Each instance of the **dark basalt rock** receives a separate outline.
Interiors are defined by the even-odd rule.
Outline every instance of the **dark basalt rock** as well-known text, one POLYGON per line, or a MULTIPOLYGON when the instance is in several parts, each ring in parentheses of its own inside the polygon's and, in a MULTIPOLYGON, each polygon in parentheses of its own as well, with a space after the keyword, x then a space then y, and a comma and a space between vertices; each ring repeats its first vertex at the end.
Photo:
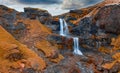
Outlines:
POLYGON ((80 36, 86 36, 86 33, 90 34, 92 23, 91 18, 87 17, 85 18, 84 18, 80 21, 78 26, 75 27, 71 30, 72 34, 80 36))
POLYGON ((120 24, 120 20, 119 22, 120 16, 120 5, 108 5, 110 6, 105 6, 101 8, 100 9, 95 15, 87 17, 85 17, 79 21, 78 26, 75 26, 71 29, 73 30, 70 30, 73 35, 80 36, 82 40, 83 39, 84 40, 83 43, 92 47, 99 43, 100 43, 101 46, 106 46, 111 43, 110 39, 114 36, 114 37, 118 35, 119 33, 120 35, 120 28, 119 30, 120 24), (94 36, 94 37, 92 40, 91 37, 94 36))
POLYGON ((96 22, 99 26, 102 30, 103 29, 108 33, 120 34, 120 27, 119 29, 120 25, 120 19, 119 21, 120 17, 120 5, 108 5, 110 6, 105 6, 99 10, 99 11, 95 16, 95 18, 94 18, 96 22))
POLYGON ((38 19, 42 24, 46 24, 50 21, 52 17, 50 13, 46 10, 39 9, 35 8, 33 8, 27 7, 29 8, 24 8, 24 12, 27 13, 27 17, 31 19, 38 19))
POLYGON ((35 8, 24 8, 24 12, 30 14, 35 14, 39 16, 51 16, 48 12, 48 11, 35 8))
POLYGON ((24 24, 21 22, 19 22, 15 27, 16 30, 24 30, 26 28, 24 24))
POLYGON ((7 11, 9 8, 3 5, 0 5, 0 9, 7 11))

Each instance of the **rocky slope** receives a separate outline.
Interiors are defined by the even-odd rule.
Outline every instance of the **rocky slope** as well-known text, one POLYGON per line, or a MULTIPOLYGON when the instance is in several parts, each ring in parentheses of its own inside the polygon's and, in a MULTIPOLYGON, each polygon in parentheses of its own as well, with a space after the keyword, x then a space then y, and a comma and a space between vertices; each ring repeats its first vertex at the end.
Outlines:
MULTIPOLYGON (((0 10, 1 16, 1 27, 2 25, 1 29, 3 29, 3 28, 14 36, 15 38, 16 39, 23 44, 27 45, 31 50, 35 52, 35 56, 40 56, 46 59, 45 60, 44 62, 42 59, 43 62, 40 62, 41 63, 40 65, 42 65, 42 63, 43 63, 43 66, 40 70, 33 70, 37 72, 38 72, 44 68, 45 68, 45 67, 47 63, 51 62, 54 63, 54 62, 57 63, 64 58, 60 53, 59 55, 59 52, 56 46, 54 46, 50 43, 47 40, 47 36, 50 35, 51 35, 51 29, 50 29, 46 27, 43 24, 42 25, 40 21, 36 19, 37 17, 33 19, 34 18, 28 17, 33 15, 32 14, 30 15, 26 10, 25 13, 21 13, 7 7, 1 5, 0 7, 1 11, 0 10), (46 63, 45 62, 46 61, 46 63)), ((6 37, 7 36, 9 37, 9 35, 8 35, 4 36, 3 32, 1 30, 1 35, 2 33, 5 39, 6 37)), ((39 11, 44 13, 42 14, 46 13, 42 10, 39 11)), ((34 60, 36 59, 32 58, 32 55, 30 55, 32 59, 30 60, 34 59, 34 60)), ((31 9, 34 11, 36 11, 36 9, 31 9)), ((33 54, 29 52, 29 49, 28 52, 29 54, 33 54)), ((7 41, 5 42, 9 44, 8 45, 10 44, 7 41)), ((17 47, 13 47, 13 49, 17 48, 17 47)), ((38 65, 37 63, 36 65, 40 66, 39 65, 39 62, 38 65)), ((15 40, 11 40, 9 41, 13 41, 15 40)), ((32 70, 32 68, 29 69, 32 70)), ((37 14, 36 16, 38 16, 37 14)), ((3 42, 2 40, 1 42, 3 42)), ((12 45, 14 46, 14 44, 12 45)), ((5 46, 4 44, 3 46, 5 46)), ((9 46, 7 47, 9 48, 9 46)), ((22 49, 24 49, 23 47, 22 49)), ((29 71, 27 72, 29 73, 29 71)), ((2 44, 1 45, 2 47, 2 44)), ((5 53, 5 50, 4 51, 5 53)), ((14 60, 14 57, 13 58, 14 60)))
POLYGON ((76 10, 72 10, 68 13, 62 14, 64 15, 55 16, 51 16, 48 11, 40 9, 34 8, 24 8, 24 12, 19 12, 15 10, 2 5, 0 5, 0 57, 0 72, 3 73, 119 73, 120 71, 120 64, 119 59, 120 61, 120 56, 119 52, 120 48, 119 40, 120 28, 119 30, 120 23, 119 18, 120 20, 120 7, 119 0, 105 0, 105 1, 89 7, 76 10), (59 35, 60 27, 59 17, 60 18, 64 18, 68 24, 70 34, 68 35, 80 37, 79 38, 79 44, 84 55, 82 56, 77 55, 73 54, 73 38, 68 38, 59 35))
POLYGON ((22 72, 25 73, 30 71, 31 69, 33 72, 38 71, 39 71, 45 68, 46 66, 46 64, 43 59, 39 57, 36 53, 29 49, 28 48, 27 46, 20 43, 19 41, 15 40, 15 38, 0 26, 0 35, 1 33, 0 40, 0 57, 1 55, 0 60, 0 66, 1 64, 0 71, 2 73, 18 73, 22 72))

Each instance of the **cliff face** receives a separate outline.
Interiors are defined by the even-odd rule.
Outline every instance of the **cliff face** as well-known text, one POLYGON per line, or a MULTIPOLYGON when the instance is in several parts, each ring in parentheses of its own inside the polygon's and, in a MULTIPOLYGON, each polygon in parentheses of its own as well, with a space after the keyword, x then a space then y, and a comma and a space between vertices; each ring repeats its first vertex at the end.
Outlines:
POLYGON ((96 14, 94 20, 95 18, 96 24, 99 24, 97 25, 101 27, 99 28, 106 30, 104 31, 116 34, 120 34, 120 31, 118 27, 120 26, 120 20, 119 22, 120 16, 120 5, 109 5, 111 6, 106 6, 100 9, 100 11, 96 14))
POLYGON ((102 7, 101 7, 92 11, 90 11, 92 12, 86 15, 81 19, 76 20, 78 21, 73 21, 76 22, 72 24, 76 24, 80 26, 80 25, 84 25, 80 23, 84 23, 82 22, 86 23, 87 26, 87 22, 88 21, 88 23, 92 25, 89 26, 96 26, 102 30, 105 30, 103 31, 108 32, 116 34, 120 34, 119 32, 119 28, 116 27, 119 26, 120 23, 119 20, 120 17, 119 16, 120 12, 119 14, 120 9, 120 5, 110 5, 102 7), (86 17, 87 18, 89 18, 89 20, 86 20, 85 22, 86 17))

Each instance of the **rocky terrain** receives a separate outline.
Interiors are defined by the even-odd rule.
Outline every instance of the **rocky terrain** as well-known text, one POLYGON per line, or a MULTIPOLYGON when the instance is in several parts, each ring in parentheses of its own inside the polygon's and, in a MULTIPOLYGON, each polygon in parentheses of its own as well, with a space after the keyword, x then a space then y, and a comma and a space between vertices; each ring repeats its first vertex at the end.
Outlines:
POLYGON ((42 9, 32 8, 24 8, 24 12, 19 12, 13 9, 7 7, 3 5, 0 5, 0 59, 0 73, 120 73, 120 35, 119 37, 120 31, 120 1, 114 0, 105 0, 105 1, 89 7, 75 10, 70 10, 70 12, 60 15, 56 16, 52 16, 48 11, 42 9), (73 37, 71 37, 62 36, 59 34, 60 30, 60 23, 59 19, 61 18, 64 19, 67 23, 69 31, 69 35, 73 37), (83 54, 84 55, 78 55, 73 53, 73 49, 74 43, 73 36, 79 38, 80 51, 81 50, 83 54))

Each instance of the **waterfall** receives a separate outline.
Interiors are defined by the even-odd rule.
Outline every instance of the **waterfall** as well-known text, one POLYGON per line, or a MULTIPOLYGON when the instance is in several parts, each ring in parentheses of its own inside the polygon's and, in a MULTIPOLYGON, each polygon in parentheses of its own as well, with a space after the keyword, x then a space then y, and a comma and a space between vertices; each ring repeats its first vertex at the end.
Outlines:
POLYGON ((77 37, 68 36, 69 32, 68 26, 65 20, 60 18, 59 20, 60 24, 60 35, 62 36, 66 36, 68 39, 68 37, 72 37, 73 39, 74 44, 73 47, 74 45, 73 49, 74 47, 74 52, 72 53, 79 55, 83 55, 81 51, 78 49, 80 49, 79 44, 79 38, 77 37))
POLYGON ((64 29, 63 26, 64 28, 63 24, 64 26, 63 21, 62 19, 59 19, 60 23, 60 35, 64 36, 64 29))
POLYGON ((66 21, 63 19, 59 19, 60 23, 60 35, 63 36, 67 36, 65 35, 69 34, 69 33, 68 27, 66 21))
POLYGON ((72 53, 79 55, 83 55, 81 51, 78 49, 80 49, 79 44, 79 38, 77 37, 73 37, 74 46, 73 49, 74 47, 74 52, 72 53))
POLYGON ((64 22, 64 28, 65 28, 64 32, 66 35, 70 33, 69 32, 68 26, 65 20, 63 20, 64 22))

